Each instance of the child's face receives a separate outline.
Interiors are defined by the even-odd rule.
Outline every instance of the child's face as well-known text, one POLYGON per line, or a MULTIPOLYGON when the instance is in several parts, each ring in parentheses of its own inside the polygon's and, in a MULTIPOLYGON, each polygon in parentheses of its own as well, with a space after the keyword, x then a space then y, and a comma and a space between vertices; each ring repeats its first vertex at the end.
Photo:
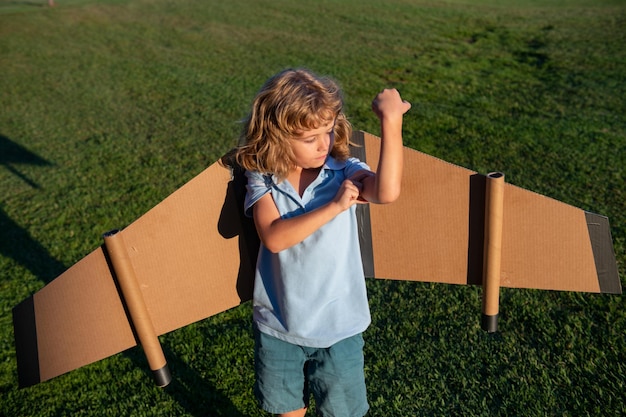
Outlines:
POLYGON ((331 149, 334 138, 334 127, 335 121, 333 120, 328 123, 323 125, 318 128, 301 132, 290 140, 295 160, 297 166, 306 169, 320 168, 324 163, 331 149))

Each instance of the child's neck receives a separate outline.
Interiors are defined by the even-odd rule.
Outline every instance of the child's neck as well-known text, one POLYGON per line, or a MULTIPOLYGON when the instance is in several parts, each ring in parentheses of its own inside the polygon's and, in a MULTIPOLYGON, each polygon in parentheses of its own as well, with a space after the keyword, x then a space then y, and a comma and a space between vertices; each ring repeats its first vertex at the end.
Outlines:
POLYGON ((289 182, 300 196, 301 197, 308 186, 316 179, 322 167, 307 169, 301 167, 297 167, 289 173, 287 179, 289 182))

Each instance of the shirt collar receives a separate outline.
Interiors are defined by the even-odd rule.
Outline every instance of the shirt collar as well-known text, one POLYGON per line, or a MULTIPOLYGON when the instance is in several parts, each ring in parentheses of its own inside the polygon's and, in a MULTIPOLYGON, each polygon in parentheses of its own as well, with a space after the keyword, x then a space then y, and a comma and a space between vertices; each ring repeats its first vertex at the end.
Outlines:
MULTIPOLYGON (((336 159, 330 155, 327 158, 325 163, 322 168, 324 170, 343 170, 346 166, 346 161, 341 161, 336 159)), ((273 181, 274 184, 279 184, 278 178, 274 175, 266 176, 266 182, 269 187, 273 181)))
POLYGON ((325 169, 336 170, 340 170, 344 169, 346 165, 346 161, 340 161, 329 155, 325 163, 323 168, 325 169))

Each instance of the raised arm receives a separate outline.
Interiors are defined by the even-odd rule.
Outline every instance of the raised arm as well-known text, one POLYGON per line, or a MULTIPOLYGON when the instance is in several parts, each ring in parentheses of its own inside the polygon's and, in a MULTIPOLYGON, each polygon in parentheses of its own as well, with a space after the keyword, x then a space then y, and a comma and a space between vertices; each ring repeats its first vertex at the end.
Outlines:
POLYGON ((399 92, 394 89, 386 89, 377 95, 372 104, 372 109, 381 121, 381 148, 379 162, 375 175, 357 175, 354 180, 362 183, 361 198, 372 203, 386 204, 394 201, 400 196, 403 165, 403 153, 402 130, 403 115, 411 108, 411 104, 401 98, 399 92))

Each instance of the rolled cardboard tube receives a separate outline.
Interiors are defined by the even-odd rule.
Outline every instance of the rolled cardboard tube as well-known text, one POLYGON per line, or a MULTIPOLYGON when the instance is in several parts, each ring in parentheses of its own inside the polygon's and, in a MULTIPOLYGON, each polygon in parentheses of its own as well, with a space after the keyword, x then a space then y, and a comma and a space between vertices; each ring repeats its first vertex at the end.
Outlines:
POLYGON ((112 265, 121 291, 137 336, 147 358, 149 366, 152 371, 156 383, 160 388, 170 384, 171 376, 164 354, 156 334, 144 300, 121 234, 116 230, 104 234, 104 243, 112 265))
POLYGON ((501 264, 502 238, 504 187, 504 174, 497 172, 487 174, 485 200, 485 222, 483 268, 483 284, 482 329, 491 333, 497 331, 497 320, 499 312, 499 299, 501 264))

